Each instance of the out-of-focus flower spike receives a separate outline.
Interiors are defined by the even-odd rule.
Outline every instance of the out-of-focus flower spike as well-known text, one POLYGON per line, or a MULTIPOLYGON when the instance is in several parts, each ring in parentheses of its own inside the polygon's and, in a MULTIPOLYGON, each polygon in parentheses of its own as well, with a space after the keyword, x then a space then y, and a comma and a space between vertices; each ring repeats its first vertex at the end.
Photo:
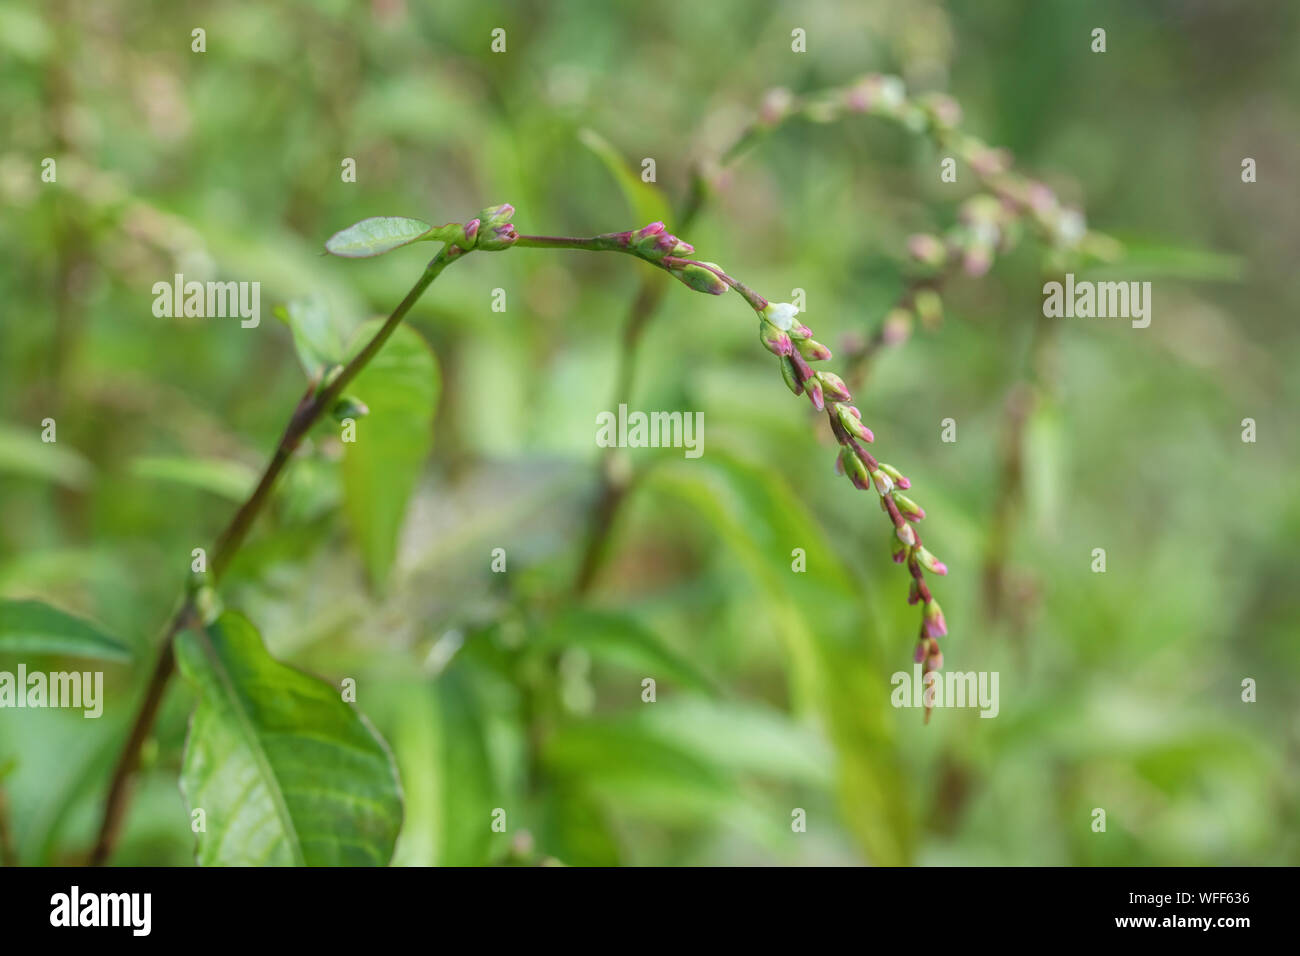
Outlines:
POLYGON ((778 87, 768 90, 763 96, 758 112, 757 125, 766 129, 771 129, 780 123, 792 110, 795 104, 795 97, 789 89, 782 87, 778 87))
POLYGON ((927 115, 936 128, 947 131, 955 128, 960 124, 962 117, 962 109, 955 99, 946 94, 936 92, 928 94, 922 98, 921 105, 927 115))
POLYGON ((937 328, 942 321, 943 313, 943 305, 941 295, 933 288, 923 288, 916 291, 913 298, 913 305, 917 315, 925 328, 931 330, 937 328))
POLYGON ((973 242, 967 246, 964 252, 962 263, 965 274, 970 277, 977 278, 984 276, 992 266, 994 255, 994 250, 991 244, 984 242, 973 242))
POLYGON ((917 262, 932 269, 939 269, 944 265, 947 259, 947 249, 943 241, 934 235, 926 234, 914 234, 908 238, 907 243, 908 252, 917 262))
POLYGON ((895 346, 905 342, 910 336, 913 323, 913 313, 907 308, 894 308, 886 315, 882 327, 882 338, 885 344, 895 346))

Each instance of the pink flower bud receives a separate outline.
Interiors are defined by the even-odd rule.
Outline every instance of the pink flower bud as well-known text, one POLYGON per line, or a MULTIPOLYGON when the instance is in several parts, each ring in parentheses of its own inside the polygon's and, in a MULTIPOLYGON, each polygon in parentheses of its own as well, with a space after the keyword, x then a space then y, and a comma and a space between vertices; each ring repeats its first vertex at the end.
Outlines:
POLYGON ((950 96, 940 93, 933 93, 926 98, 925 107, 927 112, 938 127, 945 129, 951 129, 961 123, 962 113, 960 105, 950 96))
POLYGON ((972 278, 979 278, 986 274, 992 266, 993 258, 993 247, 981 241, 970 245, 965 251, 963 258, 963 271, 972 278))
POLYGON ((805 385, 813 407, 818 411, 824 410, 825 403, 822 385, 816 378, 806 380, 805 385))
POLYGON ((807 361, 820 361, 829 360, 832 356, 831 351, 824 345, 810 338, 806 338, 798 340, 798 347, 800 352, 807 361))
POLYGON ((839 376, 830 372, 823 371, 815 373, 827 399, 836 402, 847 401, 852 397, 846 385, 839 376))
POLYGON ((506 223, 512 218, 515 210, 511 204, 507 203, 503 203, 496 206, 484 209, 480 214, 483 223, 489 226, 494 226, 506 223))
POLYGON ((927 234, 914 234, 908 238, 907 243, 908 252, 915 260, 931 268, 940 268, 944 263, 947 257, 947 250, 945 244, 937 237, 927 234))
POLYGON ((854 486, 860 490, 866 490, 870 488, 870 484, 865 466, 849 448, 845 447, 841 449, 839 457, 839 466, 843 473, 849 477, 854 486))
POLYGON ((890 311, 885 318, 882 330, 882 338, 885 344, 892 346, 900 344, 909 338, 911 331, 913 319, 912 314, 909 310, 902 308, 897 308, 890 311))
POLYGON ((767 91, 764 95, 759 108, 758 117, 758 123, 765 127, 773 127, 788 115, 794 103, 793 94, 786 88, 778 87, 767 91))
POLYGON ((1006 150, 982 146, 975 149, 968 158, 968 162, 977 175, 984 177, 994 176, 1006 171, 1011 165, 1011 154, 1006 150))
POLYGON ((728 291, 727 283, 712 271, 699 264, 693 263, 687 263, 679 267, 671 269, 671 274, 689 287, 697 291, 715 295, 721 295, 728 291))
POLYGON ((922 520, 926 514, 922 508, 909 498, 896 491, 893 494, 894 501, 905 518, 911 521, 916 522, 922 520))
POLYGON ((869 443, 874 441, 874 436, 872 432, 860 419, 860 414, 855 407, 845 404, 839 404, 837 411, 838 419, 841 426, 845 431, 861 440, 869 443))
POLYGON ((654 242, 655 253, 660 253, 665 256, 670 255, 679 257, 691 254, 695 252, 693 245, 680 240, 675 236, 666 232, 659 235, 654 242))
POLYGON ((942 576, 947 574, 947 567, 943 562, 939 560, 923 546, 916 549, 915 554, 918 562, 921 566, 934 573, 942 576))
POLYGON ((896 536, 891 536, 891 556, 894 562, 900 564, 904 563, 907 558, 909 549, 900 541, 897 540, 896 536))
POLYGON ((1048 186, 1040 182, 1031 182, 1028 186, 1026 192, 1026 203, 1035 214, 1041 217, 1047 216, 1057 208, 1058 202, 1056 195, 1048 186))
POLYGON ((925 604, 923 614, 923 624, 926 635, 932 638, 942 637, 947 634, 946 622, 942 611, 937 601, 932 599, 925 604))
POLYGON ((778 356, 787 356, 791 354, 794 347, 789 335, 765 320, 761 320, 759 325, 760 339, 765 347, 774 354, 778 356))
POLYGON ((903 490, 910 488, 910 481, 895 468, 887 463, 879 462, 879 468, 887 474, 894 482, 896 487, 903 490))

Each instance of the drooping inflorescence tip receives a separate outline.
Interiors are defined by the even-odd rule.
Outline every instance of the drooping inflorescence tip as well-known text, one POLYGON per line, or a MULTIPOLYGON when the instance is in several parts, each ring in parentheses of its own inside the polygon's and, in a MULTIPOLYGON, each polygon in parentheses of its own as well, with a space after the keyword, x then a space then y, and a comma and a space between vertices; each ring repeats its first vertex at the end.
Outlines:
MULTIPOLYGON (((844 474, 858 490, 875 490, 882 510, 888 514, 895 530, 891 537, 891 557, 895 563, 907 565, 910 573, 908 604, 922 604, 921 640, 917 648, 917 662, 923 662, 927 672, 943 666, 936 638, 946 635, 946 622, 924 579, 924 571, 946 576, 947 566, 923 546, 913 527, 925 518, 924 508, 902 492, 912 487, 908 478, 892 465, 879 462, 858 442, 874 442, 874 434, 865 424, 844 380, 830 371, 814 371, 809 363, 831 359, 831 351, 812 337, 812 330, 796 320, 799 310, 792 304, 762 301, 762 307, 754 305, 759 318, 759 341, 778 359, 784 381, 795 395, 807 392, 814 408, 827 411, 829 422, 840 448, 835 464, 836 473, 844 474)), ((915 236, 911 248, 916 258, 940 265, 947 251, 939 239, 915 236)), ((935 321, 939 303, 924 301, 915 303, 929 321, 935 321)))

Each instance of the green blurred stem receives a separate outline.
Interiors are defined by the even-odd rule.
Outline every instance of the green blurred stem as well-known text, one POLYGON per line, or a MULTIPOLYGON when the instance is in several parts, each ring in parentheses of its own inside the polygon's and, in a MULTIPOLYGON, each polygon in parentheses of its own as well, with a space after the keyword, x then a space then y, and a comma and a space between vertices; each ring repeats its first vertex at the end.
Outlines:
MULTIPOLYGON (((367 345, 322 388, 313 383, 299 403, 288 422, 273 455, 250 497, 242 504, 219 537, 212 554, 208 585, 215 585, 238 552, 254 522, 269 501, 275 483, 305 435, 320 417, 333 407, 348 384, 372 360, 431 283, 448 265, 466 253, 457 247, 448 245, 430 262, 418 280, 367 345)), ((183 630, 198 623, 194 593, 185 598, 169 624, 163 638, 159 656, 127 740, 114 768, 98 833, 89 861, 94 866, 106 864, 116 846, 129 800, 129 782, 139 764, 141 749, 150 735, 168 683, 175 670, 174 639, 183 630)))
POLYGON ((0 866, 10 867, 18 865, 18 858, 16 849, 14 845, 10 823, 7 796, 4 787, 0 784, 0 866))
MULTIPOLYGON (((581 555, 571 589, 573 594, 580 596, 588 592, 604 559, 614 522, 621 507, 634 482, 628 474, 614 467, 617 448, 606 448, 601 457, 597 490, 588 518, 581 555)), ((612 407, 631 401, 640 346, 645 332, 661 304, 667 288, 667 276, 652 272, 643 278, 629 307, 624 323, 619 352, 612 407)), ((676 232, 684 233, 692 227, 702 209, 708 190, 706 178, 697 170, 692 177, 689 193, 673 227, 676 232)))
MULTIPOLYGON (((614 522, 623 503, 634 484, 634 477, 612 465, 619 449, 606 448, 599 466, 599 485, 589 517, 582 551, 571 592, 580 597, 589 591, 607 550, 614 522)), ((640 346, 645 332, 663 300, 666 288, 666 277, 650 273, 642 281, 630 306, 625 320, 619 353, 612 408, 631 401, 640 346)), ((693 227, 709 196, 710 178, 698 164, 693 170, 686 197, 672 225, 674 234, 684 235, 693 227)), ((719 170, 735 163, 771 129, 756 123, 747 126, 717 162, 719 170)), ((527 238, 537 239, 536 245, 554 245, 573 248, 591 248, 585 240, 521 237, 521 245, 527 238)))

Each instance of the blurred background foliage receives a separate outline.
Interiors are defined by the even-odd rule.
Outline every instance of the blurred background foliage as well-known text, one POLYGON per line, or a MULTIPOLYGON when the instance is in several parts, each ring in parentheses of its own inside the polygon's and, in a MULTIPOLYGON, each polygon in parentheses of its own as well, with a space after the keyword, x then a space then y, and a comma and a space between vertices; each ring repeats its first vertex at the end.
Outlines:
MULTIPOLYGON (((583 130, 595 130, 635 169, 652 156, 663 196, 679 203, 693 161, 723 150, 775 84, 806 93, 880 70, 959 99, 970 131, 1004 147, 1128 248, 1114 275, 1154 281, 1153 325, 1068 319, 1038 346, 1042 277, 1033 243, 948 294, 945 324, 881 356, 858 399, 884 457, 907 472, 930 515, 926 540, 953 569, 936 587, 950 623, 946 668, 1001 672, 1001 715, 892 709, 888 675, 909 668, 916 620, 875 506, 832 473, 833 442, 784 389, 743 305, 671 288, 641 352, 632 408, 704 410, 705 456, 628 449, 621 464, 639 476, 589 594, 570 592, 597 473, 594 417, 610 407, 622 320, 643 266, 617 257, 533 250, 469 257, 432 287, 409 320, 434 352, 434 423, 415 435, 408 507, 372 463, 345 463, 335 425, 319 426, 224 583, 222 598, 257 622, 274 656, 335 682, 355 677, 359 704, 396 752, 408 807, 395 862, 1174 864, 1297 863, 1298 748, 1295 439, 1300 155, 1296 5, 1270 2, 738 2, 149 2, 48 0, 0 4, 0 596, 43 598, 94 619, 138 648, 131 665, 108 665, 105 717, 53 710, 0 713, 0 769, 17 856, 30 864, 76 859, 91 841, 108 774, 196 547, 208 547, 263 464, 304 386, 291 335, 270 306, 311 297, 344 335, 395 305, 423 265, 424 248, 354 263, 319 256, 327 235, 370 214, 461 221, 490 203, 513 202, 520 232, 583 235, 641 225, 583 130), (262 324, 153 316, 151 286, 174 275, 262 282, 262 324), (346 481, 372 482, 400 540, 387 566, 381 529, 359 546, 346 481), (1007 435, 1023 457, 1022 494, 1007 484, 1007 435), (1019 433, 1009 425, 1028 382, 1040 393, 1019 433), (1240 182, 1241 157, 1258 160, 1259 183, 1240 182), (1092 27, 1108 29, 1108 53, 1089 52, 1092 27), (57 419, 58 445, 38 441, 44 417, 57 419), (491 549, 506 549, 509 573, 490 573, 491 549), (1107 549, 1108 573, 1090 573, 1093 547, 1107 549), (1241 703, 1244 677, 1259 681, 1259 703, 1241 703), (1106 835, 1090 832, 1092 807, 1108 811, 1106 835), (792 28, 807 30, 808 53, 790 53, 792 28), (509 834, 488 829, 496 807, 508 810, 509 834), (641 702, 641 678, 657 678, 657 703, 641 702), (944 417, 957 418, 958 442, 938 440, 944 417), (58 160, 56 185, 39 181, 45 156, 58 160), (508 53, 488 52, 495 27, 507 30, 508 53), (207 53, 190 52, 192 28, 207 30, 207 53), (794 547, 807 549, 808 572, 790 572, 794 547), (807 810, 807 834, 790 832, 794 807, 807 810), (342 158, 356 159, 357 183, 340 181, 342 158), (1258 422, 1258 443, 1240 441, 1245 417, 1258 422), (491 311, 492 289, 507 290, 507 312, 491 311)), ((902 287, 905 236, 945 228, 972 184, 941 185, 934 147, 886 123, 860 119, 783 126, 734 168, 686 239, 771 298, 806 289, 808 321, 828 343, 873 332, 902 287)), ((188 864, 194 847, 176 780, 193 691, 175 681, 148 749, 117 862, 188 864)))

